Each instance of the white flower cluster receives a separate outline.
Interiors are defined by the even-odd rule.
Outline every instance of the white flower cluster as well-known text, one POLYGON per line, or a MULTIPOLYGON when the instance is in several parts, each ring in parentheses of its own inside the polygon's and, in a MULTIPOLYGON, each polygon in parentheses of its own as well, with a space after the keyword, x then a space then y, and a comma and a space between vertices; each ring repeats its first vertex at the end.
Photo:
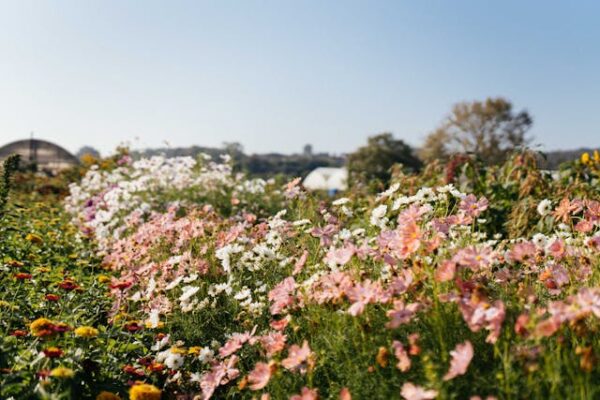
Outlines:
POLYGON ((129 225, 133 225, 152 210, 154 202, 162 197, 156 194, 172 194, 177 191, 189 190, 201 193, 227 188, 235 189, 236 193, 263 193, 267 182, 261 179, 246 180, 241 177, 234 177, 229 160, 225 156, 223 164, 204 160, 199 163, 191 157, 181 157, 167 158, 163 156, 154 156, 150 158, 143 158, 130 164, 120 166, 110 171, 100 170, 98 166, 92 166, 81 181, 70 185, 70 194, 65 200, 65 208, 73 217, 74 222, 85 231, 92 233, 99 243, 101 249, 105 251, 110 240, 118 239, 129 225))

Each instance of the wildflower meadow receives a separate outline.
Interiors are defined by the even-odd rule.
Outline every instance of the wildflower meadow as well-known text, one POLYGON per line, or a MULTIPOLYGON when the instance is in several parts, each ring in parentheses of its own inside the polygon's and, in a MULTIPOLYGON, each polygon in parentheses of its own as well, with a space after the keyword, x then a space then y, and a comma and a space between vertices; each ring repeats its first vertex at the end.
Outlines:
POLYGON ((500 166, 487 167, 469 156, 443 164, 432 162, 417 174, 395 170, 388 185, 378 190, 358 184, 334 196, 304 190, 300 179, 256 179, 238 171, 226 156, 220 159, 158 156, 134 159, 125 152, 70 171, 44 182, 31 173, 16 172, 16 158, 5 161, 0 197, 0 399, 262 399, 406 399, 600 399, 600 155, 587 153, 553 173, 539 169, 535 153, 520 151, 500 166))

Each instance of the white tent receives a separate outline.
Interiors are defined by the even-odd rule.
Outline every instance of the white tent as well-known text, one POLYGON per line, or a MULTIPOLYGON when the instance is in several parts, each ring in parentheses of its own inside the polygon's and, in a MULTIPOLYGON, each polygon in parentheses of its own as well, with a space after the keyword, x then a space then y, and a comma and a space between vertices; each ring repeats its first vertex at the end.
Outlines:
POLYGON ((346 168, 319 167, 309 173, 302 183, 304 187, 309 190, 324 190, 329 191, 333 190, 340 191, 347 189, 348 172, 346 168))

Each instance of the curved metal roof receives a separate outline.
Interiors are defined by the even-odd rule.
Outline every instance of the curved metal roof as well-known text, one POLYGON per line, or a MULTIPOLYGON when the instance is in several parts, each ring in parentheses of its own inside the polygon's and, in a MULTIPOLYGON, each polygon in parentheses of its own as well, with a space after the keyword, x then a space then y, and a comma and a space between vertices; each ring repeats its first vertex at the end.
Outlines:
POLYGON ((76 164, 80 161, 68 151, 62 147, 53 143, 44 140, 34 139, 26 139, 12 142, 0 147, 0 159, 5 158, 14 153, 21 155, 22 162, 28 163, 35 163, 41 166, 50 165, 55 165, 76 164))

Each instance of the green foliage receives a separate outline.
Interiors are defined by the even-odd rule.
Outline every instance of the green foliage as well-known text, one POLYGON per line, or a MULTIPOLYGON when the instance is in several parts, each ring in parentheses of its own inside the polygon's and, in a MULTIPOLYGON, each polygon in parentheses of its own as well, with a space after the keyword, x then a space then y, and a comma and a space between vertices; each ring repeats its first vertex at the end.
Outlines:
POLYGON ((409 171, 416 171, 420 169, 422 163, 414 155, 411 147, 401 140, 395 139, 391 133, 383 133, 369 138, 366 146, 361 147, 353 153, 349 154, 347 163, 351 181, 366 184, 376 181, 386 185, 389 181, 392 174, 392 167, 397 164, 400 164, 409 171))
POLYGON ((11 155, 4 161, 2 171, 2 175, 0 183, 0 219, 4 216, 7 203, 11 187, 11 181, 13 174, 17 171, 19 164, 20 156, 16 154, 11 155))

